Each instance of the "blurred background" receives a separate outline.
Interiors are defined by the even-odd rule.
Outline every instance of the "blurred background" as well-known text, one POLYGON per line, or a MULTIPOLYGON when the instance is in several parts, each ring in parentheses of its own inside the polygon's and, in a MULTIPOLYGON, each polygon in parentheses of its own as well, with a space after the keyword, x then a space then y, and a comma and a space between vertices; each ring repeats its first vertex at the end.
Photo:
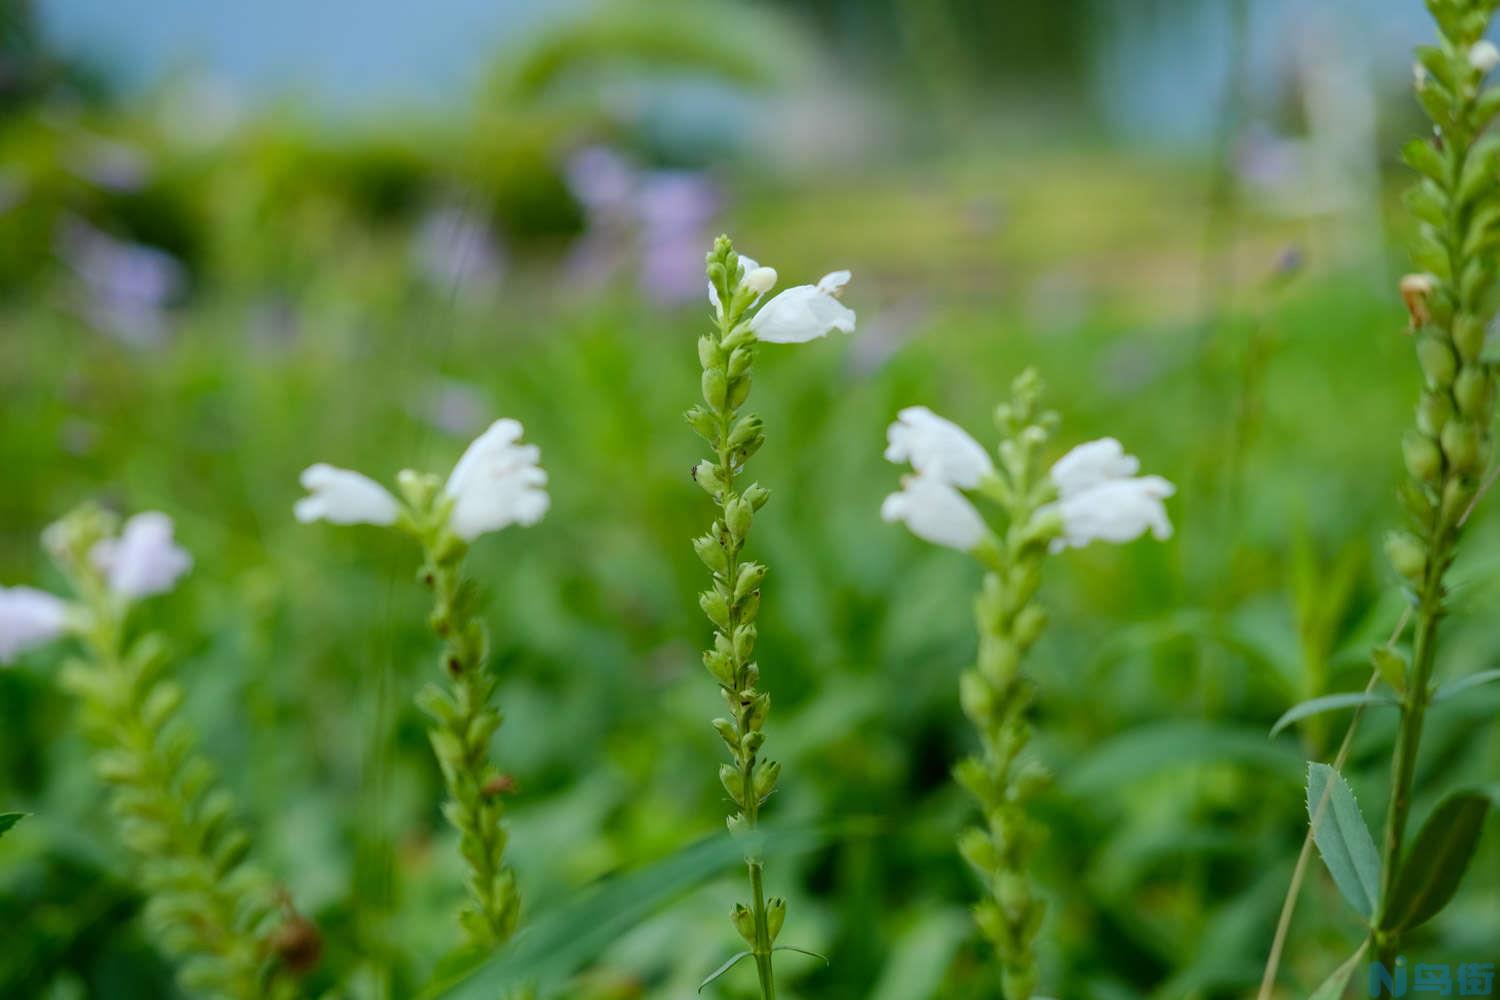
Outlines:
MULTIPOLYGON (((697 656, 709 633, 694 601, 705 577, 687 542, 711 514, 686 474, 699 448, 679 414, 696 398, 706 249, 720 230, 792 285, 849 266, 856 335, 762 352, 753 404, 769 428, 752 473, 774 490, 752 544, 768 565, 759 662, 776 701, 767 748, 786 768, 771 815, 797 845, 772 854, 768 888, 791 899, 785 939, 831 958, 779 957, 785 996, 837 1000, 995 997, 965 906, 977 890, 951 843, 971 810, 948 770, 972 745, 955 682, 973 656, 973 565, 880 522, 877 507, 901 473, 881 460, 884 429, 900 407, 924 401, 991 441, 991 409, 1025 365, 1044 373, 1066 445, 1110 433, 1178 486, 1175 540, 1072 552, 1048 568, 1053 625, 1029 666, 1040 688, 1036 752, 1058 776, 1040 806, 1052 835, 1036 873, 1048 896, 1043 985, 1065 1000, 1253 996, 1304 829, 1304 761, 1331 758, 1347 719, 1323 715, 1271 740, 1269 725, 1296 700, 1360 687, 1401 606, 1378 539, 1396 520, 1397 443, 1418 390, 1395 281, 1405 267, 1398 144, 1423 126, 1410 92, 1410 47, 1431 36, 1418 0, 814 0, 806 3, 711 0, 331 0, 230 5, 174 0, 0 0, 0 582, 60 586, 36 543, 44 525, 83 499, 170 512, 198 562, 188 584, 141 616, 173 631, 192 717, 259 834, 259 851, 325 933, 327 953, 308 990, 358 1000, 415 996, 451 947, 460 875, 414 693, 437 669, 412 548, 378 530, 298 526, 289 515, 300 469, 319 459, 388 477, 404 465, 442 471, 494 416, 520 417, 552 476, 550 516, 477 545, 507 720, 494 753, 515 779, 512 844, 530 921, 579 922, 569 951, 549 956, 550 995, 595 1000, 684 997, 737 946, 725 914, 743 892, 737 864, 684 876, 678 852, 723 828, 716 693, 697 656), (629 892, 580 896, 610 877, 629 892), (579 936, 615 918, 623 934, 579 936)), ((0 808, 34 813, 0 843, 0 997, 175 997, 169 968, 139 932, 137 896, 55 676, 63 653, 53 649, 0 672, 0 808)), ((1495 781, 1500 697, 1483 689, 1431 712, 1416 814, 1458 781, 1495 781)), ((1459 566, 1444 678, 1496 664, 1497 525, 1480 516, 1459 566)), ((1433 963, 1488 958, 1500 936, 1500 838, 1492 824, 1465 890, 1407 951, 1433 963)), ((1328 880, 1313 871, 1289 941, 1279 997, 1305 996, 1361 937, 1328 880)), ((1393 718, 1365 722, 1347 770, 1373 823, 1382 814, 1393 718)), ((743 968, 709 988, 720 998, 750 997, 753 975, 743 968)))

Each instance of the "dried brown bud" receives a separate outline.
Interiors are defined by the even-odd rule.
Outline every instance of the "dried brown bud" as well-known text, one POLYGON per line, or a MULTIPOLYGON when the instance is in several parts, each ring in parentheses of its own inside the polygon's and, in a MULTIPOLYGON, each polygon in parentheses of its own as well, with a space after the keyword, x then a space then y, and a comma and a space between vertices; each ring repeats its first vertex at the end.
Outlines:
POLYGON ((1427 324, 1432 319, 1428 307, 1428 298, 1435 291, 1436 282, 1432 275, 1423 273, 1403 275, 1399 285, 1401 295, 1411 317, 1410 329, 1415 330, 1427 324))

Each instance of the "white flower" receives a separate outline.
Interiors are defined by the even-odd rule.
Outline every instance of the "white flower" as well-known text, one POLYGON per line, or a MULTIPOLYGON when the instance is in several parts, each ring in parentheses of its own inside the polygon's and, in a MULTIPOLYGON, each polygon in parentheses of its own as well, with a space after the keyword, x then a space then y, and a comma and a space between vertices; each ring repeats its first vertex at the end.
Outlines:
POLYGON ((1485 39, 1477 42, 1469 49, 1468 59, 1472 67, 1482 74, 1487 74, 1500 64, 1500 48, 1490 41, 1485 39))
POLYGON ((495 422, 469 446, 456 465, 445 486, 445 492, 454 502, 449 525, 456 534, 467 540, 514 523, 528 525, 536 523, 549 507, 549 496, 543 488, 547 481, 546 473, 538 466, 539 450, 536 446, 519 444, 524 429, 517 420, 506 418, 495 422))
POLYGON ((357 472, 320 463, 307 468, 300 476, 300 483, 310 494, 298 500, 294 506, 294 517, 305 523, 322 520, 341 525, 359 524, 390 525, 396 521, 400 507, 395 497, 380 484, 357 472))
MULTIPOLYGON (((760 266, 753 258, 740 254, 737 259, 743 270, 743 275, 739 286, 750 288, 757 296, 762 295, 775 285, 778 275, 774 268, 760 266)), ((721 314, 722 308, 717 289, 712 281, 707 282, 709 300, 714 308, 715 315, 721 314)))
POLYGON ((109 586, 118 595, 132 599, 145 597, 169 591, 192 564, 191 556, 173 542, 173 522, 167 514, 152 511, 138 514, 126 521, 120 538, 100 540, 89 554, 95 565, 104 572, 109 586))
POLYGON ((856 314, 839 301, 842 290, 851 278, 850 271, 842 270, 825 275, 816 285, 795 286, 780 293, 765 304, 750 321, 750 329, 760 341, 774 343, 804 343, 824 336, 832 329, 851 334, 855 327, 856 314))
POLYGON ((1176 491, 1172 484, 1160 476, 1135 477, 1140 461, 1125 453, 1118 440, 1107 438, 1077 446, 1054 465, 1050 475, 1059 493, 1059 500, 1040 509, 1039 514, 1056 513, 1063 523, 1063 534, 1051 546, 1054 553, 1070 547, 1082 547, 1096 540, 1118 543, 1133 541, 1148 530, 1160 541, 1171 537, 1172 529, 1163 501, 1176 491))
POLYGON ((975 488, 981 480, 993 472, 994 467, 985 449, 957 424, 935 414, 925 406, 910 406, 899 411, 898 420, 890 425, 887 433, 888 443, 884 458, 893 462, 909 462, 919 474, 965 489, 975 488))
POLYGON ((11 588, 0 587, 0 664, 12 662, 21 652, 49 642, 61 636, 65 629, 67 604, 49 593, 27 587, 19 586, 11 588))
POLYGON ((902 522, 918 537, 935 544, 966 551, 975 549, 989 533, 986 524, 971 503, 953 486, 928 476, 919 475, 904 478, 901 490, 886 497, 881 508, 881 516, 886 522, 902 522))

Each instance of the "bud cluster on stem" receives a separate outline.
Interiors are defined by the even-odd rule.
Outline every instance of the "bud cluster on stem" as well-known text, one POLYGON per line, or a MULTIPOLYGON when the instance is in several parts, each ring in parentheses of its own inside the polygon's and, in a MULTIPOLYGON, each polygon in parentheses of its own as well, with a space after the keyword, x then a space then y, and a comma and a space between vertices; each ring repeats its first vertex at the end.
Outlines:
MULTIPOLYGON (((1384 830, 1381 912, 1390 901, 1399 874, 1416 764, 1446 598, 1445 579, 1467 516, 1480 492, 1494 410, 1494 370, 1485 355, 1486 332, 1495 313, 1496 248, 1500 245, 1500 138, 1483 134, 1500 108, 1500 89, 1484 83, 1499 54, 1484 38, 1496 5, 1494 0, 1428 0, 1439 29, 1439 44, 1418 49, 1417 97, 1436 127, 1431 140, 1413 139, 1404 150, 1406 162, 1422 176, 1406 195, 1406 205, 1420 222, 1412 253, 1422 272, 1403 279, 1400 290, 1408 309, 1423 383, 1414 426, 1401 441, 1408 477, 1399 494, 1410 527, 1387 538, 1387 554, 1408 588, 1415 621, 1414 647, 1400 687, 1402 717, 1393 757, 1390 798, 1384 830)), ((1390 966, 1399 945, 1399 933, 1384 928, 1378 911, 1371 939, 1376 954, 1390 966)))
POLYGON ((760 686, 760 669, 754 658, 761 584, 767 572, 763 564, 741 558, 753 520, 770 496, 758 483, 739 489, 736 483, 747 462, 765 442, 761 418, 740 411, 750 391, 757 341, 745 315, 774 280, 765 269, 746 265, 726 237, 720 237, 707 257, 707 272, 716 305, 716 327, 698 340, 703 403, 687 411, 686 420, 711 446, 714 456, 695 465, 691 476, 713 499, 719 513, 707 532, 692 541, 695 551, 712 575, 712 586, 700 594, 699 605, 714 627, 713 644, 703 655, 704 665, 720 687, 728 713, 712 723, 729 751, 730 761, 720 765, 720 781, 737 810, 727 821, 731 832, 745 837, 752 898, 749 905, 736 904, 730 917, 755 963, 763 1000, 776 997, 772 960, 774 944, 785 917, 785 900, 763 894, 763 861, 752 837, 761 807, 776 789, 781 765, 761 757, 771 697, 760 686))
POLYGON ((128 642, 125 627, 132 599, 168 589, 191 562, 170 540, 170 522, 161 514, 134 517, 121 538, 115 539, 115 518, 96 507, 83 507, 47 530, 47 546, 78 598, 68 617, 87 654, 68 663, 60 682, 77 697, 84 731, 95 747, 95 771, 112 789, 111 808, 119 824, 120 841, 138 858, 148 923, 166 950, 182 961, 178 976, 187 990, 238 1000, 274 1000, 296 996, 295 974, 318 961, 317 932, 292 910, 285 894, 248 857, 252 839, 235 817, 235 804, 178 714, 185 692, 168 674, 165 640, 154 632, 128 642))

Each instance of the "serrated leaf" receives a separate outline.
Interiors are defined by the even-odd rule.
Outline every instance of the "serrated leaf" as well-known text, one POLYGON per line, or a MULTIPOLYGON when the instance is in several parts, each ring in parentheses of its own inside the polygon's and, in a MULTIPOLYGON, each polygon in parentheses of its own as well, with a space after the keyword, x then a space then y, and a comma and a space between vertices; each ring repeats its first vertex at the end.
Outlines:
POLYGON ((1359 809, 1354 793, 1340 773, 1331 766, 1316 762, 1309 765, 1307 791, 1307 805, 1316 845, 1340 893, 1367 922, 1373 918, 1379 894, 1381 865, 1372 837, 1359 809))
POLYGON ((1397 700, 1382 692, 1371 691, 1334 694, 1311 699, 1295 705, 1281 716, 1272 727, 1269 735, 1274 737, 1289 726, 1305 718, 1325 712, 1365 705, 1398 705, 1397 700))
POLYGON ((1431 698, 1434 704, 1451 698, 1466 691, 1500 679, 1500 669, 1494 669, 1480 672, 1456 679, 1440 686, 1431 698))
POLYGON ((728 972, 742 960, 751 956, 751 952, 746 950, 737 953, 727 960, 700 983, 697 989, 698 993, 728 972))
POLYGON ((2 836, 18 822, 28 814, 15 812, 0 814, 0 836, 2 836))
POLYGON ((1382 929, 1403 932, 1419 926, 1439 913, 1455 893, 1477 845, 1490 805, 1489 796, 1475 792, 1460 792, 1450 796, 1438 805, 1417 836, 1398 874, 1388 910, 1381 918, 1382 929))
POLYGON ((1309 1000, 1339 1000, 1343 995, 1354 973, 1359 966, 1367 951, 1369 942, 1367 938, 1352 956, 1341 965, 1310 995, 1309 1000))

